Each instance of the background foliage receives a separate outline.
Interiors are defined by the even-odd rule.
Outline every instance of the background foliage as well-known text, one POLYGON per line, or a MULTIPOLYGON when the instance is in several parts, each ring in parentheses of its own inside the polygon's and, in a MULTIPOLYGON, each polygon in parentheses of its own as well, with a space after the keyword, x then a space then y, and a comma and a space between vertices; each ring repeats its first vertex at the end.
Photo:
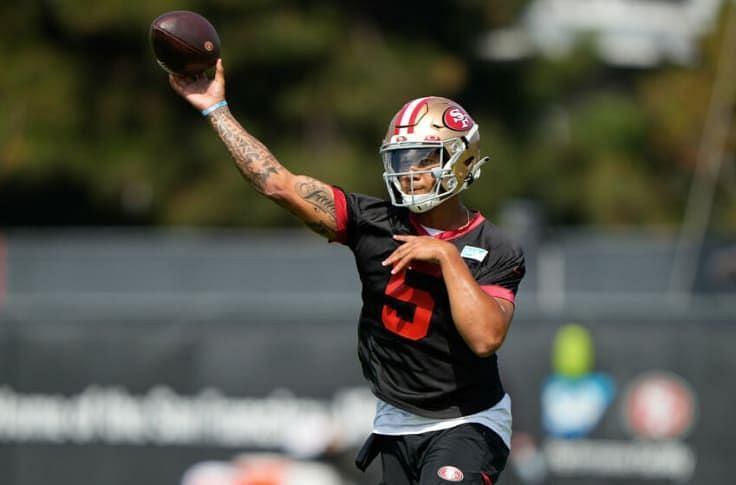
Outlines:
MULTIPOLYGON (((701 42, 701 63, 688 69, 667 66, 654 70, 616 69, 602 65, 584 42, 566 59, 534 58, 509 64, 478 60, 475 45, 480 32, 512 23, 527 1, 438 0, 431 2, 268 0, 106 0, 35 0, 0 4, 0 50, 5 65, 0 80, 0 225, 294 225, 290 215, 255 194, 240 178, 227 153, 201 117, 169 89, 165 74, 154 62, 147 39, 150 21, 166 10, 187 9, 203 13, 218 29, 222 40, 231 109, 251 132, 263 140, 287 167, 358 192, 384 195, 377 149, 389 119, 406 100, 429 94, 448 96, 462 103, 481 125, 484 152, 492 156, 480 182, 467 193, 468 203, 494 217, 507 199, 523 198, 538 202, 552 224, 640 224, 674 226, 680 222, 702 132, 720 45, 720 27, 701 42)), ((724 171, 730 190, 720 190, 714 209, 715 229, 728 232, 736 229, 733 159, 724 171)))

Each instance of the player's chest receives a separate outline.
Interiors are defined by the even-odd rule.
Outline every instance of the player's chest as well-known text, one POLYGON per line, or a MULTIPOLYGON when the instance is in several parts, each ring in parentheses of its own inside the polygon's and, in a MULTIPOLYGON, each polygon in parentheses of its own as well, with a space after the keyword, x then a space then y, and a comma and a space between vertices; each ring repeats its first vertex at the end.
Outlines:
MULTIPOLYGON (((402 275, 391 274, 391 267, 383 264, 403 243, 393 238, 393 234, 387 231, 365 235, 360 242, 353 250, 355 255, 356 265, 365 289, 377 291, 382 291, 390 284, 400 278, 407 284, 429 291, 442 293, 445 289, 444 278, 440 264, 426 261, 412 261, 402 275)), ((482 250, 461 239, 445 241, 455 247, 475 279, 482 272, 485 255, 479 255, 482 250)))

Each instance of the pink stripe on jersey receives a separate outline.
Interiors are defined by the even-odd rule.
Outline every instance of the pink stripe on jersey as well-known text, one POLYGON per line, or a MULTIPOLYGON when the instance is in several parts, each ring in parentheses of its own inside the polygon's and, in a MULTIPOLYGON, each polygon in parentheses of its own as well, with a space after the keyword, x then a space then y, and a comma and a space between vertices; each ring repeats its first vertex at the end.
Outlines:
POLYGON ((512 303, 515 303, 515 297, 514 293, 510 290, 501 286, 497 285, 481 285, 481 289, 487 294, 492 297, 499 298, 506 300, 512 303))
MULTIPOLYGON (((454 230, 442 232, 431 237, 443 240, 449 240, 454 239, 470 232, 480 225, 485 221, 485 217, 480 212, 474 211, 474 214, 467 225, 457 230, 454 230)), ((417 219, 414 213, 409 214, 410 222, 418 235, 430 236, 430 235, 417 219)))
POLYGON ((332 188, 335 206, 336 230, 336 235, 334 241, 344 244, 347 244, 347 230, 348 218, 347 203, 345 193, 340 189, 334 186, 332 188))

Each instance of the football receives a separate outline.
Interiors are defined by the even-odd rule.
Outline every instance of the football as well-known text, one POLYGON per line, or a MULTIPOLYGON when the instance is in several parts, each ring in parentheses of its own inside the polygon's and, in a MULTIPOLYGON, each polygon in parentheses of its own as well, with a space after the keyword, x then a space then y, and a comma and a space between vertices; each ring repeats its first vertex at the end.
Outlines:
POLYGON ((220 55, 220 41, 217 31, 205 17, 194 12, 182 10, 165 12, 152 21, 150 28, 150 41, 156 59, 159 65, 168 72, 180 75, 193 75, 201 73, 214 66, 220 55))

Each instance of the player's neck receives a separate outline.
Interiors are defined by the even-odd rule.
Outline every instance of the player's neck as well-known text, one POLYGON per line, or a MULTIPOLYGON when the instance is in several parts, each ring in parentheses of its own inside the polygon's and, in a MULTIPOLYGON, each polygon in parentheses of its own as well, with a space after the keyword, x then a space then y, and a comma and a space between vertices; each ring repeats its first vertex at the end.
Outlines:
POLYGON ((429 211, 419 214, 415 214, 415 218, 418 223, 426 227, 448 231, 453 231, 461 229, 469 224, 472 214, 458 199, 450 199, 429 211))

